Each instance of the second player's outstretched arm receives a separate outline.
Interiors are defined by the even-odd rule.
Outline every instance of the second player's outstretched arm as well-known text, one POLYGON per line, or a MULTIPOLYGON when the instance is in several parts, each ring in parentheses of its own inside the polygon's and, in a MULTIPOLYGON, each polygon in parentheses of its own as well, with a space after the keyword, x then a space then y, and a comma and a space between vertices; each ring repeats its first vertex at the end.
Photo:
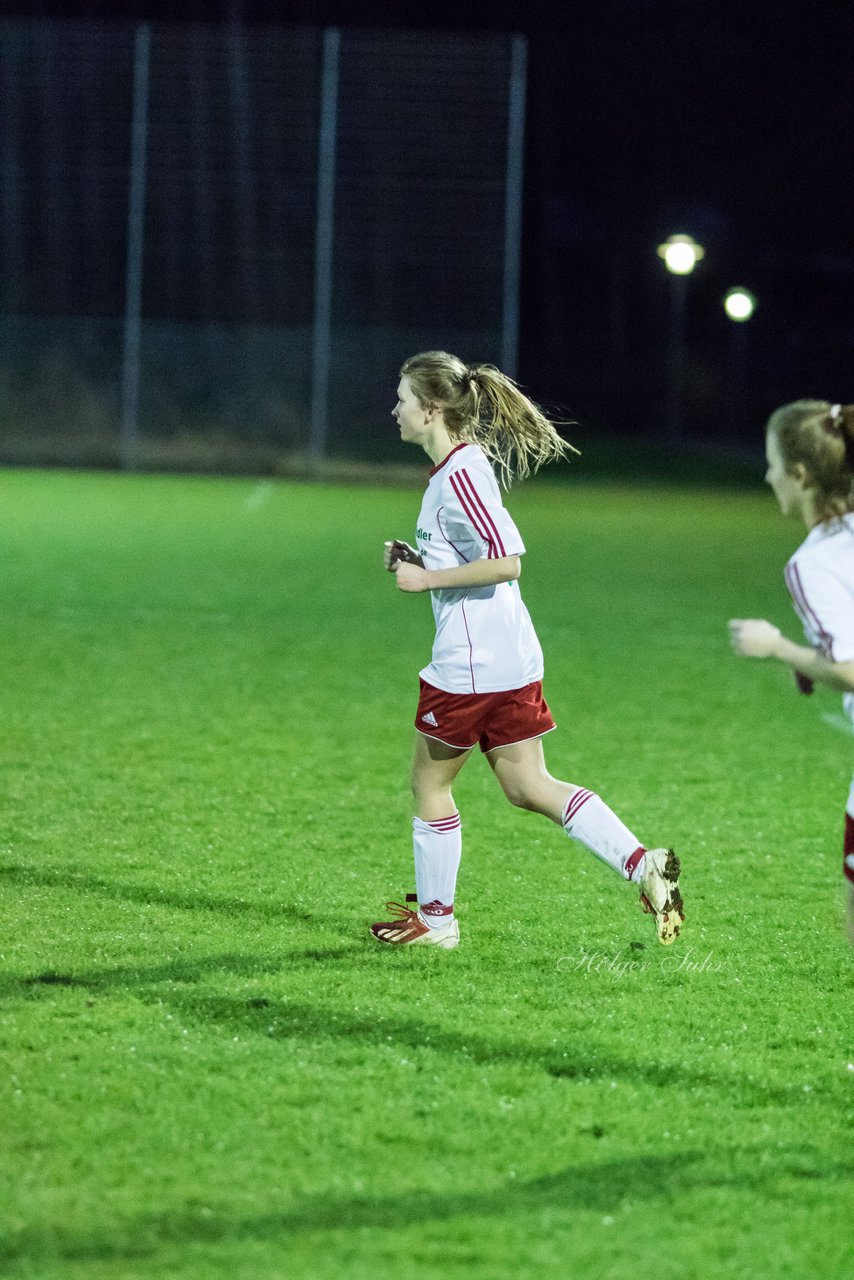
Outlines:
POLYGON ((735 651, 742 656, 758 658, 773 658, 785 664, 808 679, 822 684, 837 691, 854 692, 854 661, 837 663, 827 658, 817 650, 805 645, 799 645, 788 639, 772 624, 766 620, 754 619, 732 619, 729 624, 731 642, 735 651))

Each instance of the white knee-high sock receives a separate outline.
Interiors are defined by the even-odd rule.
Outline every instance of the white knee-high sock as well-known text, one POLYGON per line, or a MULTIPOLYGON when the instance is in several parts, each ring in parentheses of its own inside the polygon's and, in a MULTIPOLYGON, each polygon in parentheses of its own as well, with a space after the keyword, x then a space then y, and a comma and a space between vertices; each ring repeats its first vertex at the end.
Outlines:
POLYGON ((438 926, 448 923, 453 917, 453 908, 456 880, 461 857, 461 825, 459 813, 455 812, 448 817, 428 823, 417 817, 413 817, 413 836, 416 889, 421 914, 427 924, 438 926))
POLYGON ((562 821, 566 833, 583 844, 601 860, 628 880, 637 879, 641 870, 646 849, 596 793, 580 788, 570 798, 565 808, 562 821))

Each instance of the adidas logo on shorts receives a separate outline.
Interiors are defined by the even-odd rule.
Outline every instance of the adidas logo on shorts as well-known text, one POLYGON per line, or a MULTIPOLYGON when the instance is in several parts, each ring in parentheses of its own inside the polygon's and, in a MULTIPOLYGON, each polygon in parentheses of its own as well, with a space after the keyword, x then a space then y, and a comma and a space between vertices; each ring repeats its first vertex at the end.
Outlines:
POLYGON ((438 723, 433 713, 428 711, 426 714, 422 715, 421 720, 432 727, 438 727, 438 723))

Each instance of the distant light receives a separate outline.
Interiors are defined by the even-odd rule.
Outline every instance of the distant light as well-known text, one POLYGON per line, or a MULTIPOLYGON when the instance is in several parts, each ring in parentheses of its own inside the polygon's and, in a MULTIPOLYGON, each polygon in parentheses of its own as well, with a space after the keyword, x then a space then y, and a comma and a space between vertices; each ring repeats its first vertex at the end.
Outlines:
POLYGON ((697 262, 703 258, 705 254, 704 248, 687 235, 677 234, 669 237, 667 241, 658 246, 657 253, 664 261, 667 268, 671 273, 679 275, 687 275, 692 272, 697 262))
POLYGON ((731 320, 738 322, 745 322, 751 318, 757 306, 757 301, 755 297, 749 290, 739 287, 734 287, 727 292, 724 298, 724 309, 731 320))

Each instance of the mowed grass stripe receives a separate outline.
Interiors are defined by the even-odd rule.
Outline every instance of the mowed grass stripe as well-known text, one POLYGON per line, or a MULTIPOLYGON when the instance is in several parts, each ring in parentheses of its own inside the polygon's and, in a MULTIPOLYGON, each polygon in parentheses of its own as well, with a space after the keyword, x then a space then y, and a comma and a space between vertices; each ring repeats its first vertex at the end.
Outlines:
POLYGON ((403 598, 379 568, 384 537, 411 538, 420 492, 303 485, 247 481, 7 471, 2 478, 4 734, 0 1044, 4 1056, 0 1249, 9 1276, 78 1277, 524 1277, 841 1277, 846 1274, 848 1058, 851 959, 842 935, 838 843, 852 743, 820 716, 838 710, 832 697, 797 698, 780 672, 731 658, 724 628, 729 615, 768 616, 790 628, 781 567, 799 537, 758 494, 533 484, 508 498, 528 546, 521 585, 546 650, 546 691, 560 726, 546 744, 551 771, 597 789, 645 840, 674 843, 684 858, 689 927, 677 948, 659 949, 630 892, 554 828, 505 805, 484 762, 472 760, 455 788, 465 827, 459 902, 464 945, 452 955, 381 950, 365 933, 385 901, 412 888, 407 775, 417 678, 433 633, 428 599, 403 598))

